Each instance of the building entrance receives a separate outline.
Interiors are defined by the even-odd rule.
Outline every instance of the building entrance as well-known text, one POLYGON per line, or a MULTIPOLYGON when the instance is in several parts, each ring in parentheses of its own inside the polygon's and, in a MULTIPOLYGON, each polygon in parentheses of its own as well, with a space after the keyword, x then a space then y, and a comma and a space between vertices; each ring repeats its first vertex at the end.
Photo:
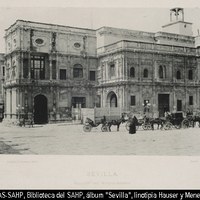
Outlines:
POLYGON ((117 104, 117 97, 115 93, 114 92, 110 92, 107 97, 107 102, 110 108, 111 107, 118 107, 117 104))
POLYGON ((163 117, 165 112, 168 112, 169 110, 169 94, 158 94, 158 105, 159 117, 163 117))
POLYGON ((43 95, 37 95, 34 99, 34 123, 37 124, 44 124, 48 122, 47 104, 47 98, 43 95))

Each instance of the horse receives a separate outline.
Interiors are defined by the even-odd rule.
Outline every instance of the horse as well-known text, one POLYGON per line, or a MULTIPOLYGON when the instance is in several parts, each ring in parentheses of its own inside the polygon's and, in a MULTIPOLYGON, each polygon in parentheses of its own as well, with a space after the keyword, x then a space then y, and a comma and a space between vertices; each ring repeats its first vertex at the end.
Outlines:
POLYGON ((151 126, 152 130, 154 130, 154 124, 157 124, 157 129, 161 129, 162 131, 164 124, 165 120, 160 118, 151 118, 150 117, 149 122, 151 126))
POLYGON ((117 126, 117 131, 119 131, 120 124, 126 122, 127 120, 125 117, 125 113, 122 113, 122 115, 120 119, 116 120, 112 120, 107 122, 108 130, 111 131, 111 126, 113 125, 117 126))
POLYGON ((188 117, 189 123, 190 121, 193 128, 194 128, 197 121, 200 128, 200 116, 198 115, 193 115, 195 116, 190 116, 188 117))

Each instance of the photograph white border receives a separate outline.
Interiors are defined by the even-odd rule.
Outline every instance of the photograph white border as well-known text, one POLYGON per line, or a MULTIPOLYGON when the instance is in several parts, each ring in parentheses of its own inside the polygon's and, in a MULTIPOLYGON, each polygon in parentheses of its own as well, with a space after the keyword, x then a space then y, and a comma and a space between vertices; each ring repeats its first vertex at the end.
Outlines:
MULTIPOLYGON (((43 155, 0 155, 0 189, 145 189, 199 189, 200 181, 200 157, 187 156, 77 156, 53 155, 49 156, 43 155)), ((185 7, 192 7, 199 6, 200 2, 192 0, 190 1, 164 1, 150 0, 146 1, 142 0, 138 1, 110 0, 97 1, 93 0, 73 0, 69 1, 63 0, 58 1, 50 0, 34 0, 30 1, 24 0, 6 0, 0 2, 0 7, 37 7, 39 6, 50 7, 98 7, 174 7, 178 6, 185 7)))

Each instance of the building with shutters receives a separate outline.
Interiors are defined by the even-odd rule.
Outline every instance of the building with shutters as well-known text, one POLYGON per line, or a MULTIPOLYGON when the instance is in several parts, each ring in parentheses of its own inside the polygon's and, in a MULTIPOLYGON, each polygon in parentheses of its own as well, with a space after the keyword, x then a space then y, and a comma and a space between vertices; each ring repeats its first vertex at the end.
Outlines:
POLYGON ((127 111, 142 112, 149 112, 156 116, 163 116, 166 111, 196 111, 200 106, 200 49, 200 36, 193 37, 192 32, 192 23, 184 21, 184 10, 181 8, 174 8, 170 10, 170 23, 163 26, 163 31, 155 33, 107 27, 103 27, 96 30, 33 22, 18 20, 6 30, 5 39, 6 43, 5 64, 5 120, 16 120, 21 112, 28 114, 33 114, 35 123, 43 123, 52 122, 56 120, 65 120, 71 116, 71 110, 80 108, 109 107, 117 107, 127 111))

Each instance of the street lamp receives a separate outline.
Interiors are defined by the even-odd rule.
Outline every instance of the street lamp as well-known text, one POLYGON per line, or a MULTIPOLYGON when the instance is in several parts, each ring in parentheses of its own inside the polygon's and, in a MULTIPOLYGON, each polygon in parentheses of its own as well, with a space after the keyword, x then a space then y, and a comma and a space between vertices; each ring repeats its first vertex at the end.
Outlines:
POLYGON ((144 108, 144 114, 148 113, 149 114, 151 104, 150 104, 148 100, 147 100, 142 104, 144 108))

